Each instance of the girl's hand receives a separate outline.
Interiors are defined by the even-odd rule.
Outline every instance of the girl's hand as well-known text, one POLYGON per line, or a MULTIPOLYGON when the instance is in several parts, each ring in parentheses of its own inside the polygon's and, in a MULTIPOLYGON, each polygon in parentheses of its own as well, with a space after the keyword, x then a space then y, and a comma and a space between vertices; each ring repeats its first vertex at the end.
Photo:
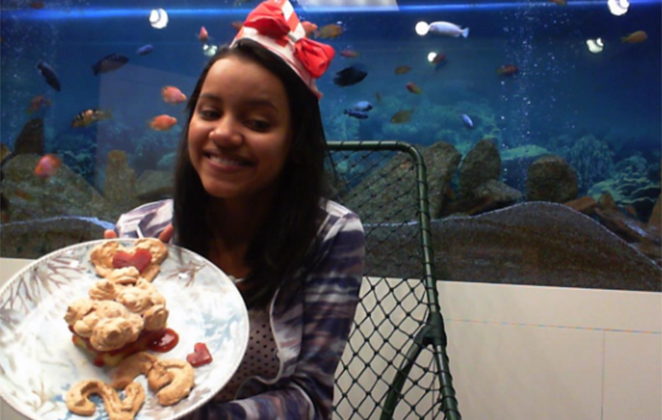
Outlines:
MULTIPOLYGON (((158 239, 165 243, 169 242, 174 232, 174 227, 170 224, 159 234, 158 239)), ((117 239, 117 233, 112 230, 104 230, 104 239, 117 239)))

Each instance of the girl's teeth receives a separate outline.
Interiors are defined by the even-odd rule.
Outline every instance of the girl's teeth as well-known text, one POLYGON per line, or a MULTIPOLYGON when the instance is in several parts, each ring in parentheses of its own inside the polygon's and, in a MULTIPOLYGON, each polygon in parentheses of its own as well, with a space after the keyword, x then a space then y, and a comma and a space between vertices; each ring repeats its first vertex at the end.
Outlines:
POLYGON ((226 158, 224 158, 217 156, 212 156, 214 155, 210 156, 210 159, 215 162, 226 165, 242 165, 242 163, 238 161, 231 160, 226 158))

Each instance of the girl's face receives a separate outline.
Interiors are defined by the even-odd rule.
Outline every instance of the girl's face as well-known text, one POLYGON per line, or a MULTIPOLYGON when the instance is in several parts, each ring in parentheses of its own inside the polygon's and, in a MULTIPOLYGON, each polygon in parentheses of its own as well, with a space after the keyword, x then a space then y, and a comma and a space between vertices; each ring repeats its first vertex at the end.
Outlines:
POLYGON ((201 93, 189 125, 188 136, 188 150, 192 164, 198 174, 207 193, 217 198, 242 202, 252 202, 257 198, 270 196, 287 159, 292 139, 289 104, 284 85, 277 77, 255 62, 234 55, 219 60, 212 65, 202 86, 201 93))

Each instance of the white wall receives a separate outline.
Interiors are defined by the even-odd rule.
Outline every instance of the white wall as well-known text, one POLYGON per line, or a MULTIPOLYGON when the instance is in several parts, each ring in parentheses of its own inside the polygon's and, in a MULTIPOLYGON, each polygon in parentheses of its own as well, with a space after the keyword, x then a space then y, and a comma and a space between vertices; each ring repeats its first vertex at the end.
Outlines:
MULTIPOLYGON (((658 293, 448 282, 439 282, 439 292, 449 340, 450 365, 462 417, 466 420, 624 420, 662 420, 662 295, 658 293)), ((0 285, 16 271, 27 264, 28 260, 0 259, 0 285)), ((0 401, 0 420, 23 419, 10 407, 0 401)))

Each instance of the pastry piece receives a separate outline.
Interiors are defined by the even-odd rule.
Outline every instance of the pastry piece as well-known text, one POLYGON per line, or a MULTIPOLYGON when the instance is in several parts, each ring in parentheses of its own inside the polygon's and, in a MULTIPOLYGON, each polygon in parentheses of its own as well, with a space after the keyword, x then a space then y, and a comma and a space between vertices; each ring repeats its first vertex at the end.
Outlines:
POLYGON ((129 384, 134 381, 135 378, 141 374, 147 376, 153 365, 158 359, 154 356, 144 351, 132 355, 129 357, 121 361, 117 368, 112 375, 111 386, 116 389, 124 389, 129 384))
POLYGON ((86 380, 78 383, 71 388, 65 395, 65 402, 69 410, 76 414, 86 416, 90 416, 94 414, 96 410, 95 404, 89 400, 89 396, 93 394, 97 394, 101 396, 104 402, 107 413, 110 420, 133 420, 145 401, 145 391, 140 383, 132 382, 125 389, 125 395, 124 399, 120 399, 115 389, 101 381, 95 380, 86 380))
POLYGON ((134 286, 119 285, 107 280, 101 280, 92 287, 89 293, 92 298, 82 298, 69 305, 65 319, 74 335, 73 340, 74 344, 91 354, 95 365, 100 366, 108 365, 115 366, 125 357, 137 352, 146 350, 162 339, 169 332, 166 328, 169 313, 165 306, 165 299, 151 283, 141 277, 134 286), (96 297, 108 299, 97 300, 96 297))
POLYGON ((160 271, 160 264, 164 261, 167 256, 168 252, 166 245, 160 240, 153 238, 143 238, 136 240, 133 247, 125 247, 120 245, 119 241, 108 241, 101 244, 94 248, 90 255, 90 259, 93 264, 98 275, 107 279, 117 270, 121 270, 130 267, 135 268, 138 272, 140 276, 151 282, 160 271))
POLYGON ((172 359, 167 360, 159 360, 154 363, 148 374, 148 385, 151 390, 156 392, 157 397, 160 404, 166 406, 173 405, 189 395, 190 391, 194 384, 194 368, 187 362, 182 360, 172 359))

